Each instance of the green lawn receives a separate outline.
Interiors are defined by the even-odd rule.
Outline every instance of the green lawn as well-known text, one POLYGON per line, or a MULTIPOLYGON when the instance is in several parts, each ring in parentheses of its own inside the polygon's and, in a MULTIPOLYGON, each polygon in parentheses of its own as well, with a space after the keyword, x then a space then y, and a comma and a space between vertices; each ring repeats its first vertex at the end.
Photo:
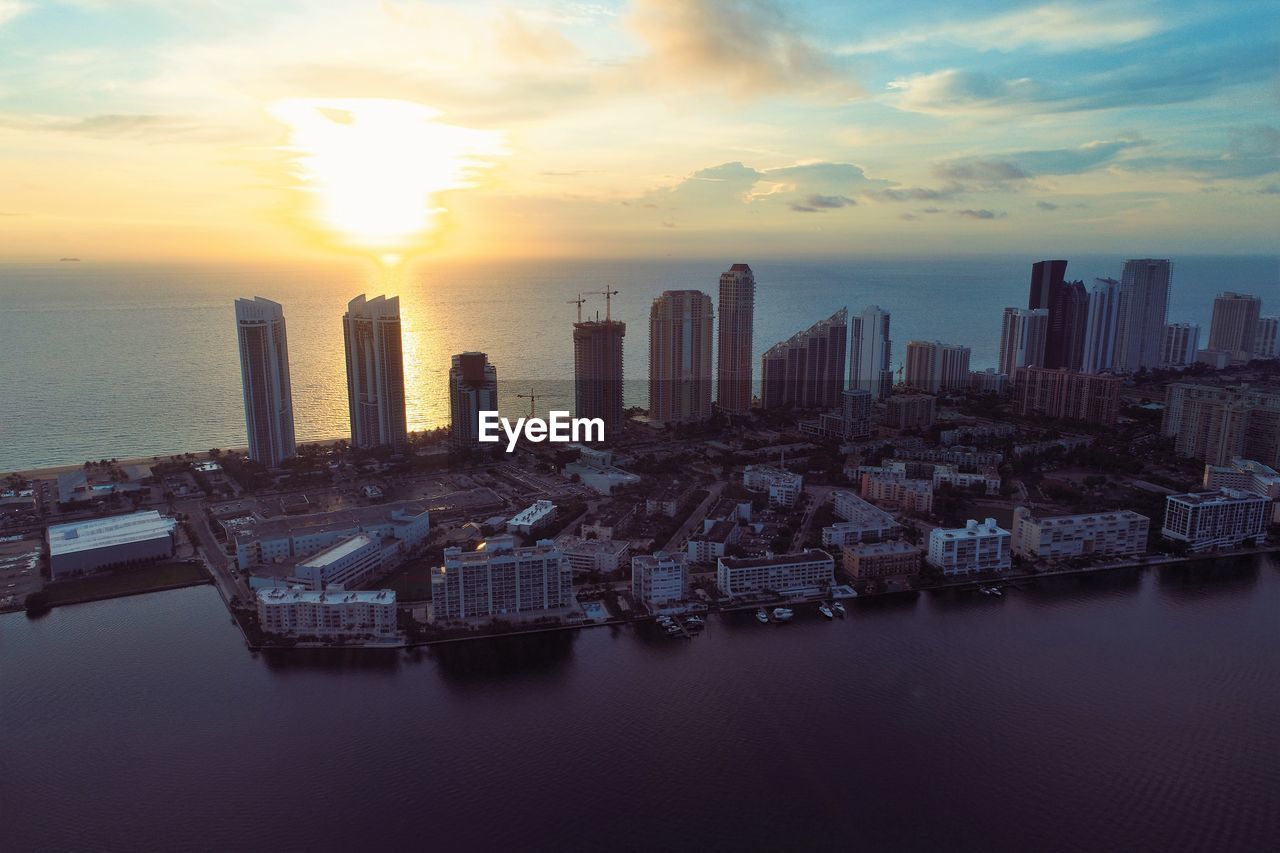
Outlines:
POLYGON ((158 589, 209 582, 210 578, 202 565, 186 563, 160 563, 119 570, 109 574, 89 576, 46 584, 45 589, 51 606, 109 598, 146 592, 158 589))

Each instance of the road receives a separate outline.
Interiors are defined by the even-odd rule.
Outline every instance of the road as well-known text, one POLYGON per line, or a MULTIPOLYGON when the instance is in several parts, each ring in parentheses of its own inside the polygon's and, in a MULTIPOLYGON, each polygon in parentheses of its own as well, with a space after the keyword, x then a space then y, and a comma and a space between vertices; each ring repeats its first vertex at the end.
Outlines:
POLYGON ((710 487, 708 497, 703 500, 683 524, 668 541, 662 550, 673 552, 681 550, 681 546, 685 541, 701 523, 710 509, 719 498, 725 484, 724 482, 717 482, 710 487))
POLYGON ((199 540, 199 551, 213 579, 225 601, 229 602, 236 597, 247 601, 252 597, 246 584, 239 583, 231 572, 231 560, 226 554, 220 541, 216 539, 209 526, 209 521, 203 510, 202 501, 198 500, 181 501, 175 505, 178 510, 186 515, 199 540))
POLYGON ((811 525, 813 517, 819 507, 825 503, 836 486, 808 486, 803 492, 811 498, 800 525, 791 543, 791 548, 793 552, 799 551, 805 535, 811 525))

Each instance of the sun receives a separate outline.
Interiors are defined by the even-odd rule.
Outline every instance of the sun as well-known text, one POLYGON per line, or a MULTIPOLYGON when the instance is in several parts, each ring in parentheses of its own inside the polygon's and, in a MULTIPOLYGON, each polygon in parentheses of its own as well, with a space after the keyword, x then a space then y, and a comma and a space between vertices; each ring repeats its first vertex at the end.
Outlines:
POLYGON ((294 187, 303 193, 304 210, 308 221, 341 247, 366 253, 391 266, 420 246, 439 229, 444 211, 437 198, 440 193, 472 186, 496 158, 506 153, 501 133, 439 123, 439 110, 414 102, 385 99, 290 99, 272 103, 270 113, 289 127, 288 155, 294 187))

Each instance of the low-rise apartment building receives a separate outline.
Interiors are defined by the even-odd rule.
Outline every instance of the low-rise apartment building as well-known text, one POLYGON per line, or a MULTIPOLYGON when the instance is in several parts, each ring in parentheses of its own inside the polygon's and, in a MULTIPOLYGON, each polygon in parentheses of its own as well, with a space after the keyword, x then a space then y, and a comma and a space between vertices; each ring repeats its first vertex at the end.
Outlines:
POLYGON ((685 554, 660 552, 649 555, 639 555, 632 558, 632 593, 634 598, 652 608, 682 602, 688 597, 687 558, 685 554))
POLYGON ((894 576, 915 574, 919 571, 922 554, 920 548, 900 540, 853 544, 843 548, 842 559, 843 568, 848 575, 856 580, 863 580, 894 576))
POLYGON ((1162 535, 1168 540, 1185 542, 1189 551, 1196 552, 1261 544, 1265 539, 1270 500, 1266 497, 1228 488, 1167 496, 1162 535))
POLYGON ((1128 557, 1138 556, 1146 552, 1150 519, 1129 509, 1110 512, 1036 518, 1026 508, 1020 507, 1015 510, 1011 534, 1014 555, 1035 559, 1052 560, 1094 556, 1128 557))
POLYGON ((724 594, 734 596, 766 591, 786 595, 826 590, 834 583, 834 558, 824 550, 810 549, 806 551, 759 558, 743 558, 721 557, 717 563, 717 585, 724 594))
POLYGON ((456 547, 444 549, 444 565, 432 570, 432 622, 444 622, 503 616, 531 616, 570 607, 574 602, 571 566, 562 551, 551 540, 543 540, 534 546, 516 547, 512 536, 488 537, 478 551, 465 552, 456 547))
POLYGON ((314 637, 318 639, 351 639, 362 638, 391 639, 397 637, 396 593, 392 590, 364 591, 349 591, 340 589, 308 590, 291 588, 260 590, 256 596, 259 624, 266 633, 287 637, 314 637))
POLYGON ((932 565, 942 570, 945 575, 965 574, 978 572, 1008 570, 1011 565, 1011 532, 999 527, 994 518, 987 518, 983 523, 970 519, 963 528, 935 528, 930 534, 927 560, 932 565))

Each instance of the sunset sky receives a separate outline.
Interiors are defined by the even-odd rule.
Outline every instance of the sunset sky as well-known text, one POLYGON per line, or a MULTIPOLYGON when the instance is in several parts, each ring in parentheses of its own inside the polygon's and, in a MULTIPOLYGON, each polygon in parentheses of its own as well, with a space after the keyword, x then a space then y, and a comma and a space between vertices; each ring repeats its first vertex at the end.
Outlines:
POLYGON ((1273 2, 946 3, 653 0, 614 3, 372 2, 250 2, 246 0, 0 0, 0 258, 204 258, 260 260, 324 257, 347 251, 390 260, 416 254, 450 257, 607 255, 924 254, 947 252, 1275 252, 1280 228, 1280 17, 1273 2))

